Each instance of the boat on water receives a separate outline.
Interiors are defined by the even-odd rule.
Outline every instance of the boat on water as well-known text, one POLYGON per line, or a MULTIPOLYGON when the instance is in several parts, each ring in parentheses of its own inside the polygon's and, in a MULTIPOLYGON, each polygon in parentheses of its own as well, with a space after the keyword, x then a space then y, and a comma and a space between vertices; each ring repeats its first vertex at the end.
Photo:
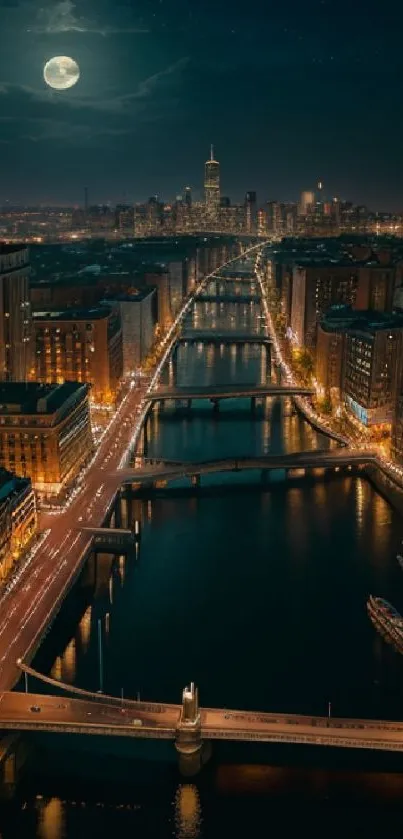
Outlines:
POLYGON ((403 556, 401 554, 397 554, 397 557, 396 557, 399 564, 403 571, 403 556))
POLYGON ((372 623, 381 636, 400 653, 403 654, 403 618, 391 604, 383 598, 375 597, 371 595, 367 602, 367 610, 372 623))

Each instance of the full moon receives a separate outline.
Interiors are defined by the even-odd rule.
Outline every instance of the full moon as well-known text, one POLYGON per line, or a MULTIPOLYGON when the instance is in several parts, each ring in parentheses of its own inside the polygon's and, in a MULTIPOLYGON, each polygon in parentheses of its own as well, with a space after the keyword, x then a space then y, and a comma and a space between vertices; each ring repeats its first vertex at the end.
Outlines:
POLYGON ((63 56, 57 56, 52 58, 45 64, 43 73, 46 83, 51 87, 57 90, 65 90, 75 85, 79 79, 80 75, 79 67, 76 61, 69 57, 63 56))

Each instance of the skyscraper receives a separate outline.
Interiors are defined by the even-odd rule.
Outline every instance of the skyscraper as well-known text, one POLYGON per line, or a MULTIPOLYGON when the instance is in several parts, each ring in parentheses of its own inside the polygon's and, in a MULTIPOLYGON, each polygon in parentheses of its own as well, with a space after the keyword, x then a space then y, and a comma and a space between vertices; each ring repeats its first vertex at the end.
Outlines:
POLYGON ((210 218, 217 218, 219 213, 220 201, 220 165, 214 158, 214 150, 212 144, 210 158, 205 165, 205 180, 204 184, 205 190, 205 195, 206 209, 207 213, 210 218))
POLYGON ((305 191, 301 193, 301 197, 299 207, 299 214, 302 216, 306 216, 311 210, 312 212, 315 202, 315 193, 312 191, 305 191))
POLYGON ((186 188, 185 186, 184 197, 184 202, 186 206, 189 210, 192 206, 192 194, 191 187, 187 186, 186 188))
POLYGON ((0 243, 0 380, 7 381, 25 381, 28 376, 31 364, 31 314, 29 298, 29 280, 30 270, 28 249, 25 245, 0 243))
POLYGON ((252 234, 256 234, 257 207, 257 197, 255 191, 250 191, 246 193, 245 200, 245 218, 246 232, 252 234))

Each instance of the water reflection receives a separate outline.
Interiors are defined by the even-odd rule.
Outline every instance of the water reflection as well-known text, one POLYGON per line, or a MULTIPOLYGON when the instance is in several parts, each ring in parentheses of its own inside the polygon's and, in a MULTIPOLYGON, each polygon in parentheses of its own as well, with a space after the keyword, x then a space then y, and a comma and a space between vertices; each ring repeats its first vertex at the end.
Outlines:
POLYGON ((175 800, 175 835, 176 839, 198 839, 201 834, 201 808, 199 792, 196 786, 191 784, 180 784, 177 790, 175 800))
POLYGON ((82 652, 85 653, 88 647, 90 639, 91 631, 91 625, 92 607, 93 606, 89 605, 80 621, 79 628, 82 652))
POLYGON ((70 683, 74 683, 76 674, 77 650, 75 637, 72 637, 62 654, 56 658, 51 670, 51 676, 56 679, 70 683))
POLYGON ((38 839, 61 839, 64 835, 64 811, 62 803, 59 798, 53 798, 47 801, 39 799, 37 806, 39 815, 38 822, 38 828, 37 833, 38 839))

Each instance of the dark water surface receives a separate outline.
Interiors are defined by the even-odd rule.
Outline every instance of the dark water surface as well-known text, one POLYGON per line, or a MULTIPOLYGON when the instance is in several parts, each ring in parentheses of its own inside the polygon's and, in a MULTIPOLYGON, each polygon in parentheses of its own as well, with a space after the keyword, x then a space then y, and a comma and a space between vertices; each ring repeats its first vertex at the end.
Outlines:
MULTIPOLYGON (((87 568, 80 587, 71 596, 37 658, 36 666, 83 687, 99 688, 98 624, 101 620, 105 691, 161 701, 180 702, 181 690, 190 679, 198 683, 202 704, 240 708, 326 714, 330 701, 333 715, 402 718, 402 660, 378 638, 366 615, 368 593, 383 595, 403 610, 403 575, 395 559, 402 534, 401 519, 364 479, 345 478, 260 486, 258 474, 225 475, 207 478, 200 494, 167 491, 152 499, 136 499, 129 514, 142 522, 142 538, 137 560, 102 556, 87 568)), ((364 773, 367 761, 341 752, 327 765, 327 751, 303 751, 289 747, 217 747, 212 763, 193 784, 179 779, 173 755, 157 755, 158 745, 143 744, 145 760, 132 760, 130 745, 66 740, 62 746, 56 737, 37 741, 37 759, 12 804, 2 810, 1 837, 56 839, 82 837, 239 837, 312 832, 333 836, 342 832, 371 835, 402 824, 403 779, 396 759, 392 774, 364 773)), ((287 401, 271 400, 253 416, 246 401, 224 403, 217 417, 208 402, 194 405, 190 414, 167 409, 152 414, 149 456, 190 459, 326 448, 330 444, 296 415, 287 401)), ((261 348, 195 346, 179 348, 176 370, 167 371, 167 380, 175 374, 179 385, 265 381, 265 356, 261 348)))

